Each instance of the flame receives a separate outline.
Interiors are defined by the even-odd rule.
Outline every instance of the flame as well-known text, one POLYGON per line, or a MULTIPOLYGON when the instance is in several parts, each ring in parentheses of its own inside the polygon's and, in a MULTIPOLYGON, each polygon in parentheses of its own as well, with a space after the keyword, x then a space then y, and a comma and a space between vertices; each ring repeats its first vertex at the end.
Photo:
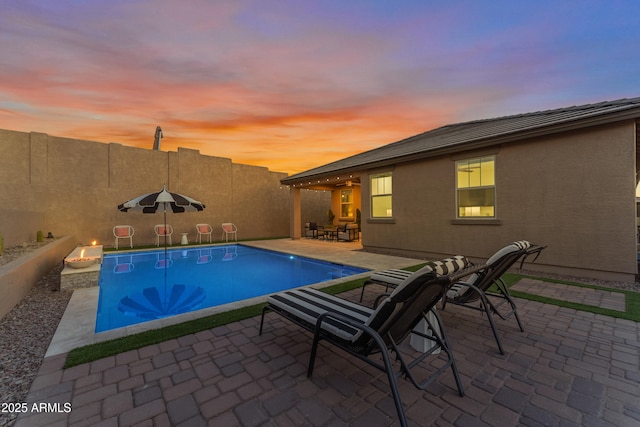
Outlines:
POLYGON ((92 246, 95 246, 97 243, 96 239, 95 241, 94 239, 91 243, 92 246))
POLYGON ((85 257, 84 256, 85 249, 83 248, 80 253, 80 257, 81 259, 85 257))

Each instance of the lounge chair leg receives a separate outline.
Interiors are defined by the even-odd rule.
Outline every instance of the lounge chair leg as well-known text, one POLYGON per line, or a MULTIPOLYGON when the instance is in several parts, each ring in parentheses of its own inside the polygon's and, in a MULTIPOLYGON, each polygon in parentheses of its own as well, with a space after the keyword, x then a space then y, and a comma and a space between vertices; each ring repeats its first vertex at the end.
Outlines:
POLYGON ((505 354, 504 350, 502 346, 501 340, 497 331, 491 312, 490 305, 488 301, 486 301, 486 297, 482 294, 481 303, 483 308, 487 315, 488 320, 496 341, 500 354, 503 355, 505 354))
POLYGON ((447 354, 451 361, 451 366, 456 384, 461 397, 465 395, 464 389, 457 367, 456 362, 451 349, 449 343, 441 317, 438 312, 434 310, 433 312, 437 320, 441 336, 436 337, 442 340, 440 344, 442 348, 447 354))
MULTIPOLYGON (((397 410, 399 420, 402 427, 407 427, 408 425, 397 384, 396 376, 394 371, 389 352, 383 339, 372 329, 367 326, 361 325, 363 331, 369 335, 374 340, 381 351, 380 353, 383 359, 385 370, 387 374, 390 388, 392 392, 392 396, 397 410)), ((320 340, 321 326, 322 323, 329 313, 325 313, 317 319, 308 368, 307 377, 311 377, 313 371, 317 349, 320 340)), ((393 339, 389 337, 392 343, 393 339)), ((394 342, 393 346, 396 348, 394 342)))
POLYGON ((517 306, 511 297, 508 287, 504 281, 500 278, 495 282, 499 291, 503 295, 500 297, 508 302, 511 308, 511 312, 503 316, 498 313, 496 308, 496 312, 500 315, 501 318, 505 320, 513 314, 516 319, 519 328, 521 332, 524 332, 524 328, 520 318, 517 311, 517 306))
POLYGON ((380 336, 373 336, 372 336, 381 350, 381 356, 382 356, 390 387, 392 392, 392 396, 396 407, 400 425, 404 427, 408 425, 403 405, 401 400, 396 377, 388 351, 385 344, 380 336))
POLYGON ((270 311, 269 307, 266 305, 265 305, 262 310, 261 323, 260 321, 259 335, 262 335, 263 329, 264 320, 265 314, 267 311, 270 311))
POLYGON ((514 305, 513 310, 514 310, 513 312, 521 332, 524 332, 524 329, 520 318, 517 312, 517 309, 514 305))
POLYGON ((314 338, 312 344, 309 361, 307 375, 308 378, 311 378, 313 372, 315 361, 318 346, 320 338, 320 331, 318 327, 314 333, 314 338))
POLYGON ((368 283, 364 283, 362 286, 360 299, 359 302, 362 302, 363 300, 363 298, 365 287, 367 284, 368 283))
POLYGON ((517 311, 517 307, 515 303, 512 299, 508 290, 507 286, 502 281, 504 288, 503 295, 510 305, 513 314, 516 319, 518 325, 521 332, 525 332, 524 331, 523 325, 517 311))
POLYGON ((396 344, 392 340, 392 345, 397 357, 400 361, 402 368, 398 375, 403 373, 414 385, 417 389, 425 390, 446 368, 451 367, 458 390, 461 397, 465 394, 463 385, 461 381, 453 353, 450 347, 443 323, 441 317, 437 311, 433 310, 431 312, 435 318, 436 325, 430 321, 428 314, 423 314, 423 320, 428 324, 428 329, 432 332, 431 336, 426 335, 413 331, 418 335, 435 342, 433 348, 411 362, 407 364, 401 356, 396 344), (447 356, 447 362, 433 373, 430 378, 423 382, 419 383, 412 373, 411 369, 419 364, 427 357, 432 354, 436 348, 440 348, 447 356))

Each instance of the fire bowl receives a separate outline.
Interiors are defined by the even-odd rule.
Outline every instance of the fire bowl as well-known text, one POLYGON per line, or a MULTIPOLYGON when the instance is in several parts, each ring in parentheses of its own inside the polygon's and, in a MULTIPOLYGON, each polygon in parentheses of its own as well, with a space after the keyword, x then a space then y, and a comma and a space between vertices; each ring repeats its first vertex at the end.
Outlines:
POLYGON ((93 258, 82 258, 78 259, 74 259, 66 260, 66 263, 69 267, 77 269, 86 268, 94 264, 96 260, 93 258))

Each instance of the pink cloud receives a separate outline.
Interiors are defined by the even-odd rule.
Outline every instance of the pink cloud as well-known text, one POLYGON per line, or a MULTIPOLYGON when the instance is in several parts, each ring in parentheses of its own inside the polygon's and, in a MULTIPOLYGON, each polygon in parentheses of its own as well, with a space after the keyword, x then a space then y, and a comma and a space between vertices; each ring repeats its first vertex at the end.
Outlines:
MULTIPOLYGON (((21 2, 8 4, 0 20, 0 128, 44 132, 62 136, 128 144, 150 148, 156 124, 162 126, 166 136, 162 147, 189 146, 208 154, 295 173, 448 123, 536 110, 552 100, 555 107, 570 94, 588 102, 605 84, 627 97, 638 94, 625 92, 637 86, 628 76, 640 75, 638 61, 623 50, 611 54, 613 58, 629 58, 624 70, 600 68, 599 75, 582 66, 591 50, 573 38, 583 30, 578 17, 566 22, 561 6, 547 6, 522 10, 517 4, 481 7, 475 2, 427 7, 415 2, 400 2, 392 10, 369 3, 302 3, 293 1, 267 5, 256 1, 144 1, 82 2, 29 5, 21 2), (620 78, 606 80, 611 73, 628 77, 620 78)), ((611 48, 632 49, 638 32, 628 25, 625 38, 611 48)))

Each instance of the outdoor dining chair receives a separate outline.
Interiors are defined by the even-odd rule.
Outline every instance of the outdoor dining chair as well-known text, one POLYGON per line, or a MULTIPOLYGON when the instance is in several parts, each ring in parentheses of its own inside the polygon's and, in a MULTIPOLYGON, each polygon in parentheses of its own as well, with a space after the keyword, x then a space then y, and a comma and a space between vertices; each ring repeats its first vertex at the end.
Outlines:
POLYGON ((197 224, 196 227, 197 232, 198 236, 197 239, 199 243, 202 243, 202 236, 208 236, 210 244, 212 240, 212 234, 213 228, 208 224, 197 224))
POLYGON ((221 239, 224 238, 228 243, 230 235, 236 242, 237 240, 237 227, 232 223, 223 223, 222 226, 222 232, 221 239))
POLYGON ((119 239, 129 239, 129 243, 131 248, 133 248, 132 239, 132 235, 133 237, 135 231, 133 227, 129 225, 118 225, 113 228, 113 233, 115 237, 115 241, 114 246, 117 251, 118 247, 118 243, 119 239))
POLYGON ((172 241, 171 236, 172 238, 173 229, 171 225, 165 224, 157 224, 159 225, 155 225, 154 230, 156 237, 156 246, 160 246, 160 238, 161 236, 165 236, 168 238, 169 242, 169 246, 173 245, 172 244, 172 241))
MULTIPOLYGON (((386 373, 401 426, 406 426, 407 422, 397 383, 397 377, 406 376, 416 388, 424 390, 444 371, 451 368, 460 396, 464 396, 464 390, 442 322, 434 308, 452 282, 473 272, 464 270, 447 276, 438 275, 439 265, 435 262, 410 275, 388 296, 384 297, 374 309, 310 288, 302 288, 283 292, 269 297, 263 309, 259 333, 263 332, 265 314, 269 311, 277 313, 313 333, 307 376, 312 376, 319 341, 324 340, 386 373), (426 352, 415 355, 399 349, 399 345, 411 334, 416 334, 434 343, 426 352), (429 356, 439 351, 446 356, 445 363, 431 368, 421 364, 419 369, 424 368, 429 374, 423 382, 417 378, 413 369, 429 356), (416 327, 421 321, 426 323, 431 334, 419 332, 416 327), (412 360, 404 360, 409 356, 412 360)), ((450 260, 442 260, 454 271, 469 263, 450 260)))

